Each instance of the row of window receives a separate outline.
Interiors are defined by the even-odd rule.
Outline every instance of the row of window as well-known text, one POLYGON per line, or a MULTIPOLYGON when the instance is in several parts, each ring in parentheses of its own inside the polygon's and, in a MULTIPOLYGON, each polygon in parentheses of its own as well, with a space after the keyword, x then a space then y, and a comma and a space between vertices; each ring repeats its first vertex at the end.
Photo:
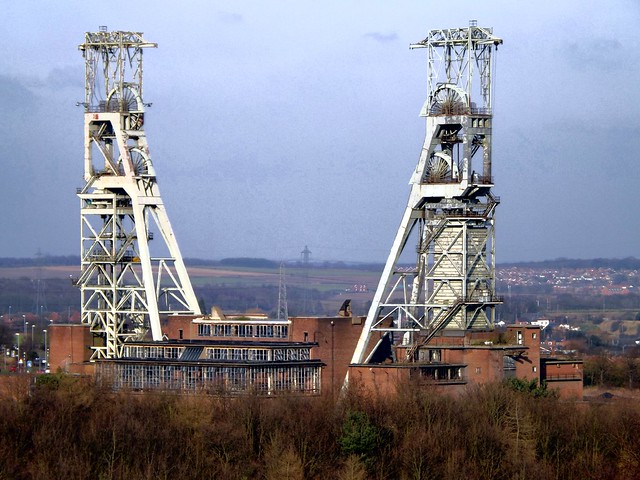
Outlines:
POLYGON ((249 349, 227 348, 206 348, 206 358, 210 360, 242 360, 263 361, 267 361, 269 356, 268 350, 264 349, 249 349))
POLYGON ((260 325, 228 324, 217 325, 207 324, 198 324, 198 330, 197 335, 200 337, 229 337, 252 338, 288 338, 288 325, 260 325))
POLYGON ((462 380, 463 376, 463 367, 444 367, 430 368, 422 368, 420 372, 423 378, 429 379, 433 381, 439 381, 443 382, 450 381, 458 381, 462 380))
POLYGON ((310 348, 284 348, 268 349, 244 348, 209 347, 206 350, 206 358, 210 360, 239 360, 262 361, 286 361, 309 360, 310 356, 310 348))
POLYGON ((239 367, 181 366, 157 364, 153 365, 113 364, 102 363, 98 365, 98 378, 104 382, 108 382, 116 389, 155 389, 193 391, 204 390, 226 392, 246 392, 253 391, 271 394, 290 392, 313 394, 320 392, 321 371, 319 366, 281 367, 239 367))
POLYGON ((183 347, 153 346, 124 345, 124 358, 148 358, 159 359, 163 358, 168 359, 176 359, 180 357, 183 347))

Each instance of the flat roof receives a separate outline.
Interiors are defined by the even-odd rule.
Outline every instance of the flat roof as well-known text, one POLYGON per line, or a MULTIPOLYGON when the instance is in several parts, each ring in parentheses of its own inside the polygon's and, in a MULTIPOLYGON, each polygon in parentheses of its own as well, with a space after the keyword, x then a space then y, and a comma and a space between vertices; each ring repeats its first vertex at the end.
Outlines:
POLYGON ((162 347, 168 347, 213 346, 217 347, 219 346, 242 347, 240 346, 268 347, 272 348, 293 347, 298 348, 319 346, 317 342, 295 342, 284 340, 280 341, 242 340, 234 338, 224 338, 208 340, 195 339, 191 340, 187 339, 180 340, 144 341, 138 341, 126 342, 123 346, 136 346, 151 347, 155 346, 162 347))
POLYGON ((396 368, 404 369, 408 368, 443 367, 465 368, 469 364, 459 363, 446 363, 440 362, 438 363, 394 363, 358 364, 350 364, 349 367, 359 367, 382 368, 396 368))
POLYGON ((326 366, 320 359, 293 360, 279 361, 262 361, 240 360, 203 359, 187 360, 160 358, 137 358, 125 357, 116 359, 98 359, 95 363, 104 364, 113 363, 122 364, 157 365, 170 365, 174 366, 195 365, 223 367, 276 367, 280 366, 284 367, 305 366, 326 366))

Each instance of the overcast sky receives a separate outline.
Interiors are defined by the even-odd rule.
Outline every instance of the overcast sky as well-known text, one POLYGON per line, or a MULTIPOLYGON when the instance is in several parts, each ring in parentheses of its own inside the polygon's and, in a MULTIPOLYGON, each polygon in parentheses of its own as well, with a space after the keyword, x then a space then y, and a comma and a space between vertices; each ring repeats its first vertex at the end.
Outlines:
POLYGON ((640 2, 633 0, 585 1, 381 1, 113 1, 99 5, 84 1, 4 1, 0 32, 0 226, 0 257, 79 254, 79 201, 74 192, 83 185, 83 110, 75 104, 83 100, 84 64, 78 48, 86 32, 105 24, 110 30, 140 31, 160 48, 145 51, 145 101, 154 103, 146 116, 145 127, 164 202, 184 256, 215 259, 234 256, 298 259, 307 244, 314 260, 385 261, 408 199, 410 178, 424 140, 425 122, 418 114, 426 95, 426 50, 409 51, 409 44, 423 39, 431 28, 465 27, 472 18, 505 40, 497 55, 494 106, 493 156, 495 191, 502 201, 496 213, 497 261, 640 256, 638 140, 640 136, 640 2))

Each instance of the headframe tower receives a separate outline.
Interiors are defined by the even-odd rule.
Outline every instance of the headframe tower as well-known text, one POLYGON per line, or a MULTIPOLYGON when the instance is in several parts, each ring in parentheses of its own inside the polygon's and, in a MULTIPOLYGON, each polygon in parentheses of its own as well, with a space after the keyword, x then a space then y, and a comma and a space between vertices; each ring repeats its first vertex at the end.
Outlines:
POLYGON ((495 307, 501 300, 495 295, 494 212, 500 200, 492 194, 493 181, 491 167, 492 121, 492 78, 493 54, 502 40, 493 35, 492 29, 479 27, 471 20, 469 27, 431 30, 423 41, 410 45, 412 49, 427 49, 427 98, 420 115, 426 117, 426 137, 417 166, 411 177, 409 199, 383 272, 352 360, 352 364, 362 364, 371 361, 380 345, 405 346, 400 350, 391 348, 393 362, 417 362, 420 347, 437 335, 449 334, 456 335, 472 329, 490 329, 494 326, 495 307), (416 253, 416 266, 402 267, 400 260, 416 253), (402 358, 397 358, 396 351, 402 351, 402 358))
POLYGON ((145 109, 149 105, 143 102, 143 49, 158 46, 145 40, 140 32, 109 31, 101 26, 98 32, 86 32, 84 43, 79 46, 85 61, 84 140, 84 187, 77 192, 81 202, 81 274, 77 281, 81 294, 82 322, 89 325, 94 336, 93 359, 121 357, 125 341, 142 339, 150 329, 153 340, 162 340, 160 314, 168 313, 200 314, 199 307, 159 191, 144 129, 145 109))

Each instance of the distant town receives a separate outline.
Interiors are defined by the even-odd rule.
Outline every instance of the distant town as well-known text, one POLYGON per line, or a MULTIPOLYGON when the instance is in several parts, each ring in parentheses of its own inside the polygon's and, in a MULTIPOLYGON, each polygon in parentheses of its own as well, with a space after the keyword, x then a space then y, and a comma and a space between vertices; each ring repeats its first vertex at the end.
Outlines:
POLYGON ((589 261, 581 260, 562 260, 546 262, 502 265, 497 267, 497 280, 499 288, 508 293, 512 290, 522 292, 565 293, 588 295, 626 295, 639 293, 640 277, 640 265, 637 259, 628 259, 619 261, 593 260, 589 261))

